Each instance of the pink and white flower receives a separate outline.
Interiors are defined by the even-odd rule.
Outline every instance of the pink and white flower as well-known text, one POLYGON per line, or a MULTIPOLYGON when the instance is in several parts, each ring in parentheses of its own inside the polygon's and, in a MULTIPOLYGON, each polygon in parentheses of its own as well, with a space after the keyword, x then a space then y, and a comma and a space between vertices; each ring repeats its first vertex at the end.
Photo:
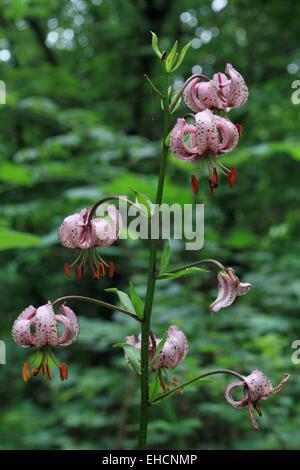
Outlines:
MULTIPOLYGON (((61 305, 60 310, 61 314, 55 314, 52 304, 50 302, 37 308, 30 306, 25 309, 17 318, 14 323, 12 329, 12 336, 14 341, 19 345, 25 348, 36 348, 40 353, 41 361, 38 367, 32 369, 32 373, 35 377, 41 371, 43 378, 53 378, 49 364, 49 359, 54 361, 59 367, 62 380, 67 379, 67 371, 66 364, 58 364, 58 362, 54 357, 51 347, 65 347, 70 345, 78 339, 79 331, 79 322, 73 310, 66 305, 61 305), (61 333, 58 332, 58 325, 61 324, 63 328, 61 333)), ((26 381, 30 378, 30 370, 29 365, 26 361, 23 368, 23 376, 26 381)))
POLYGON ((239 131, 237 127, 227 119, 213 114, 208 108, 205 111, 199 112, 195 115, 195 124, 188 123, 184 118, 179 118, 170 135, 170 148, 174 155, 180 160, 187 162, 206 161, 210 178, 210 185, 212 193, 218 184, 218 168, 229 177, 229 183, 232 171, 227 168, 219 162, 220 155, 227 153, 234 149, 237 145, 239 141, 239 131))
POLYGON ((247 86, 242 76, 230 63, 226 65, 225 74, 220 72, 219 72, 214 75, 212 80, 206 81, 197 76, 191 77, 188 81, 183 93, 184 99, 188 107, 195 112, 200 112, 206 109, 218 109, 226 111, 243 106, 248 98, 249 94, 247 86))
POLYGON ((216 313, 221 309, 230 306, 235 300, 239 296, 245 295, 251 287, 251 283, 242 283, 236 275, 233 269, 229 267, 229 268, 219 271, 218 276, 218 295, 216 300, 210 305, 210 309, 211 313, 216 313))
MULTIPOLYGON (((188 351, 188 341, 185 335, 178 327, 174 326, 170 326, 168 329, 168 336, 163 348, 160 352, 155 360, 153 367, 153 371, 160 368, 175 369, 179 364, 185 357, 188 351)), ((157 346, 161 340, 156 338, 155 335, 151 335, 149 343, 149 362, 153 359, 157 346)), ((126 342, 134 347, 139 350, 141 349, 141 338, 136 339, 133 335, 126 337, 126 342)))
POLYGON ((225 392, 225 398, 230 405, 237 409, 247 408, 250 422, 254 430, 258 430, 259 428, 256 420, 254 416, 254 408, 261 417, 262 412, 259 400, 265 400, 274 394, 282 390, 289 378, 289 374, 285 374, 277 386, 273 387, 269 379, 259 370, 254 369, 249 376, 244 377, 244 381, 239 381, 233 382, 226 387, 225 392), (233 391, 238 388, 243 388, 244 394, 241 400, 237 401, 233 398, 233 391))
POLYGON ((65 270, 68 277, 70 278, 71 268, 74 267, 75 276, 78 280, 83 276, 86 263, 88 259, 94 279, 100 279, 105 274, 105 267, 108 268, 109 276, 112 277, 114 273, 114 265, 111 261, 108 265, 103 259, 95 250, 97 247, 104 248, 108 247, 114 243, 119 237, 122 226, 122 221, 121 214, 114 205, 110 205, 107 209, 108 217, 110 218, 91 217, 91 212, 86 208, 82 209, 80 213, 73 214, 65 218, 58 231, 58 239, 61 244, 68 248, 81 250, 72 265, 65 263, 65 270))

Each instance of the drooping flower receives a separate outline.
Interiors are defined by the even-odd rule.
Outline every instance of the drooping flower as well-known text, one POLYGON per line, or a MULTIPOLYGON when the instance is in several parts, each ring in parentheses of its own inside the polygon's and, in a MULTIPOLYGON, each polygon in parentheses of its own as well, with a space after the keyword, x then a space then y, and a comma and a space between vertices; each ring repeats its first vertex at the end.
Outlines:
POLYGON ((14 323, 12 329, 12 336, 14 341, 23 348, 33 348, 37 350, 36 360, 40 360, 39 364, 30 371, 29 363, 25 362, 23 368, 23 377, 26 382, 32 375, 36 376, 41 372, 43 379, 47 377, 51 380, 52 376, 51 367, 52 362, 59 368, 61 379, 62 381, 68 378, 67 364, 63 363, 59 363, 55 357, 52 348, 55 347, 65 347, 70 345, 75 342, 79 334, 79 322, 73 310, 66 305, 61 305, 60 310, 62 314, 55 314, 52 304, 50 302, 37 308, 30 306, 25 309, 17 318, 14 323), (58 323, 62 324, 63 329, 60 335, 58 331, 58 323))
POLYGON ((94 279, 100 279, 105 273, 105 268, 108 268, 108 273, 111 278, 114 273, 114 262, 106 263, 96 250, 97 247, 105 248, 110 246, 118 239, 122 226, 122 221, 121 214, 114 205, 110 205, 107 209, 109 219, 97 217, 93 218, 88 208, 82 209, 80 213, 73 214, 65 218, 58 231, 58 240, 65 247, 78 250, 79 252, 72 264, 66 263, 65 268, 66 275, 70 278, 71 272, 71 268, 74 267, 75 277, 80 280, 84 273, 86 263, 89 259, 90 268, 94 279))
POLYGON ((189 79, 183 93, 184 99, 188 107, 195 112, 200 112, 206 109, 218 109, 228 111, 233 108, 241 107, 247 101, 249 94, 247 86, 242 76, 230 63, 226 65, 225 73, 226 74, 219 72, 214 75, 212 80, 206 81, 197 76, 193 77, 189 79))
POLYGON ((260 416, 262 416, 262 412, 260 404, 260 400, 265 400, 274 394, 282 390, 289 378, 289 374, 285 374, 277 386, 273 387, 269 379, 260 371, 255 369, 248 376, 244 377, 244 381, 237 381, 228 385, 225 390, 225 398, 229 404, 238 409, 247 408, 250 422, 254 430, 258 430, 259 428, 256 420, 254 416, 254 408, 260 416), (243 388, 244 394, 241 400, 237 401, 233 399, 233 391, 238 388, 243 388))
MULTIPOLYGON (((233 187, 235 180, 233 182, 232 172, 234 171, 236 176, 236 170, 230 170, 223 165, 219 160, 220 155, 227 153, 234 149, 237 145, 239 141, 239 132, 237 127, 227 119, 214 114, 209 109, 195 114, 195 124, 188 123, 184 118, 179 118, 170 135, 170 146, 171 150, 178 159, 187 162, 205 161, 208 167, 210 187, 213 193, 218 184, 218 170, 226 174, 229 179, 230 186, 233 187)), ((195 178, 193 184, 195 187, 195 178)))
POLYGON ((216 313, 221 309, 230 306, 235 300, 239 296, 241 296, 247 293, 251 287, 251 283, 242 283, 236 275, 233 269, 229 267, 223 270, 219 271, 218 276, 218 295, 216 300, 210 305, 210 309, 211 313, 216 313))
MULTIPOLYGON (((159 353, 153 365, 153 370, 160 368, 171 369, 175 369, 185 357, 188 351, 188 341, 184 333, 176 326, 170 326, 167 332, 168 336, 163 348, 159 353)), ((156 338, 153 333, 149 339, 149 363, 155 355, 156 348, 161 340, 156 338)), ((141 336, 137 340, 134 336, 126 337, 126 343, 130 344, 140 351, 141 348, 141 336)))

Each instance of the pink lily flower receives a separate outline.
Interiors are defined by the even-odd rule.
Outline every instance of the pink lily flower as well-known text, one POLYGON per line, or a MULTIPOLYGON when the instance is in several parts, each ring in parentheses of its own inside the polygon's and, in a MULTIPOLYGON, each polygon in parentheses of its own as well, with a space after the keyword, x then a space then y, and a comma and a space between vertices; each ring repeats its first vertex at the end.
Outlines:
MULTIPOLYGON (((17 318, 14 323, 12 329, 12 337, 15 342, 22 347, 27 348, 33 348, 37 349, 41 356, 41 361, 38 367, 32 369, 33 376, 37 376, 41 372, 44 379, 48 376, 51 381, 52 373, 49 364, 49 359, 57 365, 60 371, 61 381, 68 378, 67 367, 65 363, 60 364, 56 359, 52 351, 52 347, 65 347, 70 345, 75 342, 79 334, 79 323, 77 318, 72 309, 65 305, 60 305, 61 314, 55 314, 51 302, 48 303, 37 308, 30 306, 25 309, 17 318), (62 323, 63 329, 61 334, 58 333, 58 323, 62 323)), ((31 376, 29 364, 26 361, 23 367, 23 377, 26 382, 31 376)))
POLYGON ((219 271, 218 276, 218 294, 217 298, 210 306, 210 310, 212 314, 217 312, 221 309, 230 306, 235 300, 239 296, 241 296, 247 293, 251 287, 251 283, 241 283, 239 279, 236 275, 233 269, 229 267, 229 268, 219 271))
POLYGON ((254 416, 254 408, 260 416, 262 416, 262 412, 259 400, 265 400, 274 394, 282 390, 289 378, 289 374, 285 374, 277 386, 273 387, 269 379, 259 370, 253 370, 250 375, 244 377, 244 381, 237 381, 228 385, 225 390, 225 398, 230 405, 237 409, 247 408, 250 422, 254 430, 258 430, 259 427, 254 416), (232 395, 235 388, 243 388, 244 392, 243 398, 239 401, 235 401, 232 395))
MULTIPOLYGON (((184 333, 180 329, 175 326, 170 326, 168 329, 168 337, 164 345, 162 350, 158 355, 154 363, 153 370, 160 368, 171 369, 175 369, 179 364, 185 357, 188 351, 188 341, 184 333)), ((156 338, 155 335, 151 335, 149 345, 149 363, 154 356, 156 349, 157 344, 162 340, 156 338)), ((126 339, 126 343, 130 344, 140 351, 141 348, 141 340, 140 335, 137 341, 134 336, 127 336, 126 339)))
POLYGON ((205 82, 201 78, 197 77, 189 79, 188 83, 183 93, 184 99, 188 107, 195 112, 200 112, 206 109, 218 109, 228 111, 231 109, 241 107, 247 101, 249 94, 247 86, 242 76, 231 64, 226 64, 225 74, 219 72, 214 75, 212 80, 205 82))
POLYGON ((210 179, 210 186, 213 193, 218 184, 218 173, 217 169, 226 174, 231 182, 230 177, 232 170, 230 170, 220 163, 218 157, 223 154, 229 152, 235 148, 239 141, 239 132, 237 127, 228 120, 220 116, 214 115, 208 108, 204 111, 200 112, 195 115, 195 124, 188 124, 185 119, 179 118, 170 135, 170 146, 171 150, 178 159, 187 162, 206 161, 208 168, 210 179))
POLYGON ((79 250, 79 254, 71 265, 65 263, 65 270, 67 277, 70 277, 71 268, 74 267, 75 276, 79 280, 82 278, 87 260, 89 260, 91 271, 94 279, 100 279, 105 273, 105 267, 108 268, 109 277, 112 277, 114 273, 114 263, 106 263, 102 257, 96 251, 97 247, 105 248, 110 246, 118 239, 122 226, 122 221, 121 214, 114 205, 110 205, 107 209, 109 219, 97 217, 92 218, 89 209, 82 209, 80 213, 73 214, 65 218, 58 231, 58 240, 65 247, 79 250))

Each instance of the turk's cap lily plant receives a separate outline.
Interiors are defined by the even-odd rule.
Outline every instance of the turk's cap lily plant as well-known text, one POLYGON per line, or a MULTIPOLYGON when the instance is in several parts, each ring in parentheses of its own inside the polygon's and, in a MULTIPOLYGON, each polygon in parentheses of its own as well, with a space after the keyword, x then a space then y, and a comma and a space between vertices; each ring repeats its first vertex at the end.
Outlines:
POLYGON ((260 400, 265 400, 275 393, 280 392, 289 379, 289 374, 285 374, 277 386, 273 387, 269 379, 259 370, 254 369, 249 376, 244 377, 244 381, 236 381, 229 384, 225 390, 225 398, 230 405, 237 409, 241 409, 246 408, 248 411, 248 416, 251 424, 254 430, 258 430, 259 428, 256 420, 254 416, 254 408, 260 416, 262 416, 262 412, 260 404, 260 400), (233 398, 233 394, 234 390, 242 387, 244 394, 241 400, 237 401, 233 398))
MULTIPOLYGON (((167 338, 162 349, 157 356, 153 365, 153 370, 162 369, 175 369, 185 357, 188 351, 188 341, 186 336, 177 326, 169 326, 167 333, 167 338)), ((149 339, 149 364, 155 355, 157 345, 160 343, 161 339, 157 339, 153 333, 149 339)), ((133 335, 126 337, 126 343, 131 345, 140 351, 141 347, 141 336, 136 339, 133 335)))
POLYGON ((170 147, 173 154, 181 161, 188 162, 206 161, 208 169, 210 185, 212 192, 218 185, 218 170, 227 175, 231 187, 234 187, 235 179, 232 175, 234 171, 225 167, 219 160, 220 156, 233 150, 237 145, 239 141, 239 128, 227 119, 214 114, 208 109, 198 113, 194 116, 195 124, 190 124, 183 118, 179 118, 170 135, 170 147))
POLYGON ((210 310, 212 314, 216 313, 221 309, 230 306, 235 300, 239 296, 245 295, 251 287, 251 283, 242 283, 236 275, 233 269, 229 267, 223 270, 219 271, 218 276, 218 294, 217 298, 210 306, 210 310))
POLYGON ((61 314, 55 314, 53 307, 50 301, 48 303, 37 308, 30 306, 25 309, 17 318, 14 323, 12 329, 12 336, 14 341, 23 348, 34 348, 37 352, 37 357, 41 358, 40 363, 30 371, 29 363, 25 362, 23 368, 23 377, 26 382, 32 375, 36 376, 41 372, 43 378, 48 377, 51 381, 52 375, 50 363, 54 363, 59 368, 61 380, 68 379, 68 373, 66 363, 59 363, 55 357, 52 348, 55 347, 65 347, 70 345, 75 342, 79 334, 79 322, 73 310, 66 305, 61 305, 60 310, 61 314), (59 334, 58 327, 60 323, 63 328, 62 333, 59 334))
POLYGON ((187 106, 194 112, 200 112, 206 109, 217 109, 227 111, 233 108, 237 108, 244 105, 248 98, 249 94, 247 86, 242 76, 231 64, 226 64, 225 74, 220 72, 216 73, 211 80, 205 81, 200 77, 196 76, 189 79, 183 93, 184 99, 187 106))
POLYGON ((94 279, 100 279, 105 273, 105 268, 108 268, 109 277, 112 277, 114 273, 114 263, 106 263, 96 250, 97 247, 106 248, 110 246, 118 239, 123 226, 121 214, 113 204, 107 207, 108 218, 96 217, 91 217, 91 213, 89 209, 85 208, 78 213, 73 214, 65 218, 58 231, 58 241, 65 247, 72 249, 77 249, 79 252, 72 264, 66 263, 65 270, 68 277, 70 277, 71 269, 73 266, 76 278, 81 279, 84 273, 86 262, 89 260, 91 271, 94 279))

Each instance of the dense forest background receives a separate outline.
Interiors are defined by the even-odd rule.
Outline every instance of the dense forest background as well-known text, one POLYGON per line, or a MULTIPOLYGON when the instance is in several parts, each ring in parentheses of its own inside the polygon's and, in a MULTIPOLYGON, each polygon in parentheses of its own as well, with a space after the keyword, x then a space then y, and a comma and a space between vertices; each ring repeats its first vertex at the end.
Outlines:
MULTIPOLYGON (((66 215, 91 204, 102 196, 118 193, 130 195, 130 185, 153 198, 158 165, 159 143, 162 128, 160 103, 142 78, 146 72, 160 84, 160 69, 150 47, 150 29, 158 33, 163 48, 167 48, 178 38, 183 45, 191 39, 193 45, 172 83, 176 89, 189 74, 202 72, 210 76, 230 62, 243 74, 250 88, 250 98, 246 106, 231 113, 231 119, 244 125, 244 134, 239 147, 222 161, 238 167, 238 181, 233 191, 224 180, 213 198, 209 194, 207 182, 202 179, 199 200, 205 204, 205 246, 201 252, 184 252, 183 243, 175 241, 172 261, 174 265, 204 257, 214 257, 235 268, 241 279, 253 283, 252 291, 232 307, 210 317, 208 306, 216 296, 216 271, 159 283, 153 317, 155 331, 159 337, 170 323, 185 330, 190 342, 190 354, 175 372, 180 381, 214 367, 231 368, 246 374, 259 367, 276 383, 284 372, 291 372, 292 379, 283 392, 266 402, 258 433, 251 431, 245 411, 232 409, 225 401, 223 392, 229 378, 219 376, 208 383, 194 385, 185 393, 153 408, 149 436, 149 447, 176 449, 295 449, 300 447, 299 367, 291 362, 292 342, 300 337, 300 240, 300 188, 299 106, 291 104, 292 82, 300 77, 300 56, 299 35, 300 3, 292 1, 236 0, 50 0, 2 0, 0 12, 0 77, 7 85, 7 103, 0 105, 0 184, 1 192, 0 247, 1 251, 0 292, 1 303, 0 338, 7 343, 7 364, 0 366, 0 448, 5 449, 86 449, 133 448, 136 442, 139 392, 137 381, 128 368, 119 350, 112 349, 113 344, 136 331, 133 322, 120 314, 73 302, 81 323, 81 336, 75 345, 59 352, 60 359, 70 363, 70 381, 45 383, 38 379, 25 384, 21 377, 21 367, 29 353, 12 342, 10 334, 12 322, 26 305, 37 306, 65 294, 82 294, 114 300, 104 289, 112 285, 108 279, 93 283, 88 277, 79 283, 65 278, 62 264, 72 256, 69 251, 57 244, 56 230, 66 215)), ((112 284, 125 291, 131 278, 140 294, 144 295, 148 256, 146 242, 122 240, 109 249, 109 256, 116 262, 118 273, 112 284)), ((189 184, 191 168, 171 156, 164 201, 185 204, 193 201, 189 184)))

